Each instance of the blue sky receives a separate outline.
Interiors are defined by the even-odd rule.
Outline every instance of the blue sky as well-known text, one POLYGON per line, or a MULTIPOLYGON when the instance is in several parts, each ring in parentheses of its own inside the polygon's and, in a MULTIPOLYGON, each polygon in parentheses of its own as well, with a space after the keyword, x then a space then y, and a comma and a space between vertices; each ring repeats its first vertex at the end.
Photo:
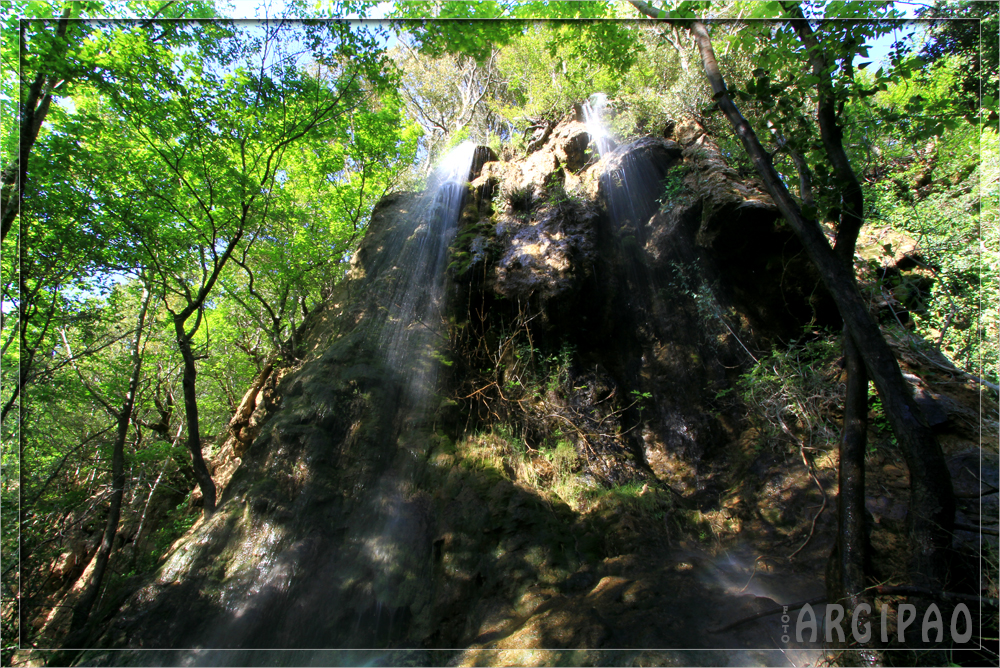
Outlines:
MULTIPOLYGON (((887 56, 892 45, 896 38, 909 34, 919 33, 922 29, 921 23, 915 22, 901 25, 899 29, 883 36, 869 44, 869 58, 864 60, 871 60, 875 66, 880 65, 887 56)), ((914 18, 916 10, 927 5, 923 3, 911 2, 897 2, 894 6, 908 18, 914 18)))

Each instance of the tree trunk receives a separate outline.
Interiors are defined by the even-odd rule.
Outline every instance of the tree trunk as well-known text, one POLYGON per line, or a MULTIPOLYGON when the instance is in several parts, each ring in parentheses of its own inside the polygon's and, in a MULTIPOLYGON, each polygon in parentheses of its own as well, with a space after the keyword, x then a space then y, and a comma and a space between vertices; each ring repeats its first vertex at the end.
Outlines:
POLYGON ((779 209, 802 242, 808 254, 818 269, 825 286, 835 301, 870 377, 874 381, 910 472, 911 486, 909 525, 911 544, 911 575, 918 586, 940 587, 948 570, 944 551, 950 546, 955 506, 949 473, 939 444, 927 424, 878 325, 873 321, 858 290, 854 275, 834 253, 816 221, 805 218, 788 192, 752 129, 728 96, 705 25, 696 20, 689 26, 699 44, 705 69, 720 107, 726 115, 779 209))
POLYGON ((0 241, 6 238, 19 209, 19 178, 20 172, 19 161, 16 157, 11 164, 5 167, 0 174, 0 241))
MULTIPOLYGON (((684 20, 683 25, 689 29, 698 43, 704 68, 716 100, 743 144, 765 186, 788 223, 796 233, 838 307, 870 378, 874 381, 910 472, 910 489, 909 528, 911 547, 911 576, 917 586, 940 587, 946 579, 947 569, 946 551, 950 545, 954 518, 955 503, 949 474, 940 446, 926 422, 879 327, 872 319, 858 290, 854 274, 834 252, 816 221, 804 216, 771 163, 770 156, 728 95, 706 27, 699 21, 684 20)), ((654 18, 660 18, 658 11, 638 0, 629 0, 641 11, 654 18)))
MULTIPOLYGON (((29 156, 51 103, 53 89, 56 83, 55 76, 38 72, 29 88, 27 97, 21 109, 21 120, 19 130, 19 152, 14 164, 4 168, 4 175, 0 205, 0 242, 6 237, 19 210, 21 197, 27 178, 29 156)), ((56 43, 63 43, 74 4, 67 2, 56 28, 56 43)), ((55 55, 62 56, 61 51, 57 51, 55 55)))
POLYGON ((196 389, 196 370, 195 359, 191 346, 191 335, 184 331, 184 321, 175 315, 174 323, 178 346, 181 352, 184 363, 182 381, 186 419, 188 432, 187 439, 187 447, 191 455, 196 478, 203 495, 205 517, 211 516, 214 512, 216 504, 216 488, 204 459, 201 446, 196 389))
POLYGON ((769 120, 767 124, 779 147, 784 150, 791 158, 796 168, 799 178, 799 194, 802 205, 805 209, 811 209, 815 208, 815 203, 813 195, 811 170, 809 169, 808 164, 804 157, 800 152, 789 147, 785 138, 777 127, 769 120))
POLYGON ((138 318, 134 345, 132 351, 132 370, 125 399, 117 415, 117 431, 113 447, 112 468, 112 491, 106 526, 97 555, 93 573, 87 587, 73 613, 71 632, 78 632, 86 625, 93 606, 97 599, 114 544, 119 522, 125 481, 124 468, 124 446, 135 403, 142 365, 142 341, 145 320, 152 294, 146 289, 138 318))
MULTIPOLYGON (((184 363, 182 381, 186 419, 188 431, 187 446, 191 456, 196 479, 203 495, 205 517, 212 516, 216 507, 216 487, 204 459, 201 446, 196 388, 196 379, 197 373, 194 354, 191 348, 191 342, 200 325, 202 315, 200 310, 211 292, 221 272, 232 255, 245 230, 249 205, 244 205, 238 230, 230 240, 221 256, 217 257, 213 254, 213 265, 211 273, 207 277, 203 274, 203 283, 193 300, 188 295, 188 302, 184 309, 178 312, 171 309, 165 293, 163 298, 167 310, 171 313, 178 345, 184 363), (192 315, 196 316, 194 324, 190 331, 185 330, 186 323, 192 315)), ((169 279, 163 274, 164 285, 169 279)), ((203 255, 203 272, 205 267, 203 255)))
MULTIPOLYGON (((836 600, 847 600, 852 609, 862 601, 866 587, 865 570, 868 559, 869 546, 865 512, 865 453, 867 445, 868 379, 861 353, 846 326, 843 333, 843 346, 847 370, 847 382, 838 473, 838 537, 835 552, 839 561, 837 582, 827 583, 836 600)), ((826 60, 807 23, 803 21, 795 24, 796 31, 809 53, 814 75, 817 79, 818 102, 817 111, 821 140, 831 164, 841 195, 841 210, 834 251, 844 267, 854 276, 854 255, 858 236, 864 221, 864 198, 862 189, 843 146, 843 133, 837 119, 836 100, 827 69, 826 60)), ((785 3, 785 9, 803 18, 798 4, 785 3)))
MULTIPOLYGON (((869 546, 865 517, 865 455, 867 443, 867 375, 861 355, 845 326, 843 333, 843 346, 847 375, 842 437, 839 446, 838 489, 838 530, 837 541, 831 559, 835 561, 833 570, 828 572, 827 587, 831 600, 847 600, 851 608, 855 608, 862 600, 866 584, 865 575, 869 546)), ((827 77, 822 55, 818 50, 812 50, 813 73, 819 80, 818 116, 822 140, 840 187, 841 213, 834 251, 847 269, 852 272, 857 237, 863 222, 864 203, 862 190, 843 147, 842 130, 837 121, 835 98, 827 77)), ((804 157, 798 151, 786 149, 794 162, 800 178, 800 195, 803 207, 814 209, 810 171, 804 157)), ((780 147, 786 147, 787 143, 776 126, 769 121, 768 126, 780 147)))
POLYGON ((862 357, 845 326, 843 336, 843 345, 847 369, 847 382, 838 472, 839 488, 837 504, 838 510, 838 535, 835 553, 838 560, 838 577, 836 582, 826 584, 837 600, 846 600, 852 609, 858 605, 866 588, 866 565, 868 561, 869 542, 866 524, 865 493, 865 454, 867 442, 868 378, 862 357))

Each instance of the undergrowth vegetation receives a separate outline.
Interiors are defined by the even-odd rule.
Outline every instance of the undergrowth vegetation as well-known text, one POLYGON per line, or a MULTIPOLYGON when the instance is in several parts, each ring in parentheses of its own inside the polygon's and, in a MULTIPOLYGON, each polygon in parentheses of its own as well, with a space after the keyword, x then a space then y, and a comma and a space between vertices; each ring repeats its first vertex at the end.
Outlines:
MULTIPOLYGON (((573 443, 559 430, 553 432, 550 439, 535 447, 529 446, 523 436, 516 436, 507 425, 497 425, 491 429, 471 434, 457 444, 455 451, 466 466, 474 470, 488 471, 535 492, 543 497, 562 502, 577 512, 602 516, 607 514, 626 513, 648 520, 663 520, 674 507, 667 491, 655 483, 639 480, 618 484, 602 485, 583 473, 582 461, 573 443)), ((684 516, 679 522, 682 527, 688 521, 684 516)))
POLYGON ((841 354, 839 336, 833 335, 806 341, 783 348, 775 348, 741 377, 739 387, 740 398, 749 409, 747 416, 752 427, 756 431, 760 446, 780 450, 789 442, 801 442, 809 449, 825 448, 835 444, 839 435, 839 419, 843 399, 842 370, 839 364, 841 354))
MULTIPOLYGON (((948 137, 947 143, 961 142, 963 146, 941 146, 931 143, 928 156, 901 165, 895 177, 873 185, 873 224, 887 226, 896 233, 884 241, 882 261, 890 263, 903 252, 911 270, 885 275, 878 262, 872 267, 884 300, 895 302, 896 310, 910 313, 915 332, 966 372, 997 382, 997 323, 998 299, 996 290, 985 289, 981 278, 997 269, 997 216, 995 202, 998 173, 998 143, 996 131, 986 130, 979 148, 984 159, 977 167, 963 151, 975 146, 976 136, 948 137), (942 175, 941 181, 929 181, 933 169, 942 175)), ((910 325, 904 312, 902 324, 910 325)))
POLYGON ((636 427, 625 415, 631 410, 640 418, 652 395, 637 390, 620 396, 616 387, 606 379, 582 371, 575 346, 564 339, 557 347, 542 348, 531 325, 540 314, 532 313, 527 305, 518 303, 517 312, 506 318, 487 319, 453 328, 454 353, 473 371, 463 378, 452 399, 465 405, 470 420, 467 434, 456 446, 456 453, 469 466, 490 471, 549 498, 565 503, 577 511, 603 513, 613 508, 630 514, 662 518, 670 500, 657 482, 603 475, 600 453, 627 449, 624 438, 636 427))

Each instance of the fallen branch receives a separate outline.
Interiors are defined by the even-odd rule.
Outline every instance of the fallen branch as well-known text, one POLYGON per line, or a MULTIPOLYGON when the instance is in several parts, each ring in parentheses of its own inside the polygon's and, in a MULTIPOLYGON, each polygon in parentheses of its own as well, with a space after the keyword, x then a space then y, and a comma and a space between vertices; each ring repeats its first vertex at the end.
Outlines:
POLYGON ((777 417, 782 428, 788 436, 792 438, 798 443, 802 460, 810 476, 820 491, 822 496, 822 503, 820 508, 812 520, 810 531, 806 539, 799 548, 794 551, 788 558, 790 560, 796 556, 807 546, 814 536, 817 522, 827 506, 827 495, 822 485, 813 471, 805 454, 805 447, 803 442, 795 436, 785 424, 779 412, 777 417))
POLYGON ((995 608, 1000 607, 1000 599, 993 597, 985 597, 976 595, 934 590, 927 588, 909 585, 878 585, 868 588, 868 591, 878 595, 913 596, 937 599, 948 602, 965 602, 988 605, 995 608))
POLYGON ((973 382, 980 384, 996 393, 1000 393, 1000 386, 954 366, 948 367, 932 359, 925 353, 916 348, 911 348, 910 350, 921 357, 928 363, 937 368, 954 375, 963 376, 973 382))

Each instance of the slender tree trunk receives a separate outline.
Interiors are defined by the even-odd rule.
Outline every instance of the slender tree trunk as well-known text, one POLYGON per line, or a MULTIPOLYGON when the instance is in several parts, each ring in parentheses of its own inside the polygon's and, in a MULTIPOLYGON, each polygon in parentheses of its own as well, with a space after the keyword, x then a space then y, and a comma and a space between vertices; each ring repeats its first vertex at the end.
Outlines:
POLYGON ((194 354, 191 348, 191 335, 184 331, 184 320, 175 315, 174 323, 178 346, 184 362, 182 380, 187 428, 187 446, 191 456, 196 479, 203 495, 205 517, 212 516, 216 506, 216 488, 204 459, 201 446, 196 388, 196 379, 197 373, 194 354))
MULTIPOLYGON (((843 334, 843 345, 847 374, 842 438, 840 444, 838 475, 838 537, 835 552, 839 561, 837 582, 827 583, 836 600, 846 600, 852 609, 862 602, 867 584, 865 571, 870 547, 866 527, 865 498, 865 457, 867 444, 868 378, 861 352, 845 326, 843 334)), ((834 251, 844 267, 854 276, 854 256, 857 238, 864 221, 864 198, 862 189, 843 146, 843 131, 837 120, 836 101, 827 73, 825 59, 813 38, 805 43, 810 50, 813 74, 819 79, 817 113, 822 143, 830 160, 841 195, 841 211, 834 251)), ((801 40, 804 34, 797 28, 801 40)), ((793 8, 801 14, 796 4, 793 8)))
MULTIPOLYGON (((832 574, 829 570, 827 586, 831 600, 846 600, 852 609, 862 602, 866 585, 866 567, 869 549, 865 510, 865 456, 867 444, 868 378, 861 354, 845 326, 843 333, 843 346, 847 376, 842 436, 839 445, 838 490, 838 526, 837 543, 831 556, 836 562, 832 574)), ((822 54, 815 48, 812 53, 813 74, 819 79, 817 112, 823 144, 834 170, 841 194, 841 212, 834 251, 853 276, 856 241, 863 222, 864 205, 863 192, 843 147, 842 129, 837 121, 836 101, 825 73, 826 66, 822 54)), ((814 209, 809 166, 800 152, 788 149, 800 178, 800 195, 803 207, 814 209)), ((781 131, 769 121, 767 125, 781 147, 787 145, 781 131)))
POLYGON ((5 167, 0 175, 0 241, 6 238, 19 209, 19 178, 20 172, 19 161, 16 157, 11 164, 5 167))
MULTIPOLYGON (((20 346, 18 382, 13 389, 10 396, 0 410, 0 423, 4 422, 10 412, 15 406, 20 393, 29 380, 33 365, 34 359, 53 321, 59 292, 53 288, 49 312, 33 343, 28 341, 28 330, 27 323, 39 309, 38 305, 21 303, 19 317, 20 322, 19 327, 20 346)), ((22 279, 20 283, 21 294, 31 294, 30 299, 35 299, 35 294, 27 290, 23 277, 26 272, 22 270, 22 279)))
MULTIPOLYGON (((840 442, 837 505, 837 538, 840 563, 840 578, 833 588, 838 600, 846 599, 852 609, 862 602, 867 584, 865 580, 865 566, 868 562, 868 535, 865 518, 865 451, 868 445, 868 375, 861 352, 851 337, 850 329, 845 325, 843 336, 844 356, 847 366, 847 389, 844 399, 844 424, 840 442)), ((841 130, 833 113, 834 102, 828 89, 820 97, 820 130, 828 155, 837 155, 829 161, 834 165, 834 174, 841 187, 841 211, 834 251, 845 268, 854 276, 854 250, 864 217, 864 195, 844 150, 841 130)))
POLYGON ((788 192, 752 129, 728 96, 723 79, 717 64, 706 27, 696 20, 689 27, 698 40, 705 69, 720 107, 726 115, 755 165, 759 174, 783 215, 798 235, 811 259, 816 264, 825 286, 835 301, 870 377, 874 381, 910 471, 911 485, 909 524, 911 543, 911 575, 918 586, 942 586, 947 570, 945 552, 951 541, 955 504, 949 475, 940 446, 924 419, 908 385, 903 378, 898 365, 878 326, 872 319, 857 288, 854 274, 833 251, 815 220, 806 219, 788 192))
POLYGON ((143 302, 137 320, 135 340, 132 352, 132 370, 125 399, 117 415, 117 431, 113 447, 112 468, 112 491, 106 526, 96 558, 95 566, 89 583, 73 613, 71 632, 78 632, 86 625, 94 604, 98 597, 117 533, 125 482, 124 467, 124 447, 134 407, 142 365, 142 337, 151 294, 148 289, 144 291, 143 302))
POLYGON ((785 150, 792 160, 799 176, 799 193, 803 208, 810 209, 816 208, 812 190, 812 180, 811 171, 806 160, 800 152, 789 147, 785 138, 777 127, 769 120, 767 124, 779 147, 785 150))
POLYGON ((33 358, 34 351, 30 351, 25 355, 26 359, 20 360, 21 368, 19 371, 18 382, 13 389, 11 395, 0 410, 0 423, 5 421, 8 414, 15 405, 20 392, 27 381, 28 374, 33 358))
MULTIPOLYGON (((51 103, 53 89, 57 83, 56 76, 38 72, 28 90, 28 94, 21 111, 21 120, 19 128, 19 152, 14 164, 4 168, 3 184, 0 190, 0 241, 6 237, 19 210, 21 195, 27 179, 29 156, 51 103)), ((64 40, 73 8, 72 3, 67 2, 56 28, 56 40, 59 44, 64 40)), ((58 48, 56 56, 61 57, 64 46, 58 48)))
MULTIPOLYGON (((164 304, 172 316, 178 346, 184 362, 182 380, 186 420, 188 429, 187 446, 190 453, 196 478, 203 495, 205 517, 213 515, 216 507, 216 488, 204 459, 201 446, 196 388, 197 370, 191 342, 201 323, 201 309, 225 266, 245 232, 249 205, 244 203, 238 231, 230 239, 221 257, 213 255, 212 273, 202 277, 204 282, 192 301, 189 293, 187 306, 179 312, 172 310, 165 294, 164 304), (193 314, 196 320, 190 331, 185 331, 186 323, 193 314)), ((203 255, 202 270, 207 273, 203 255)), ((168 279, 163 275, 164 285, 168 279)))
POLYGON ((839 484, 838 501, 838 538, 835 553, 839 563, 837 582, 827 584, 837 600, 847 600, 853 610, 860 602, 866 587, 865 567, 868 561, 869 544, 866 523, 865 494, 865 454, 867 442, 868 378, 862 357, 845 326, 843 336, 843 346, 847 369, 847 382, 842 436, 840 444, 838 475, 839 484))
MULTIPOLYGON (((698 43, 705 72, 719 106, 743 144, 765 186, 788 223, 796 233, 819 272, 824 284, 836 303, 870 378, 874 381, 910 472, 910 489, 909 528, 911 548, 911 576, 917 586, 940 587, 946 579, 947 569, 946 551, 950 545, 954 519, 955 502, 949 474, 940 445, 925 420, 878 325, 872 320, 858 289, 854 274, 834 252, 816 221, 804 216, 771 163, 770 156, 729 96, 705 25, 699 21, 685 20, 682 24, 689 29, 698 43)), ((642 1, 630 0, 641 12, 658 19, 660 13, 642 1)))

